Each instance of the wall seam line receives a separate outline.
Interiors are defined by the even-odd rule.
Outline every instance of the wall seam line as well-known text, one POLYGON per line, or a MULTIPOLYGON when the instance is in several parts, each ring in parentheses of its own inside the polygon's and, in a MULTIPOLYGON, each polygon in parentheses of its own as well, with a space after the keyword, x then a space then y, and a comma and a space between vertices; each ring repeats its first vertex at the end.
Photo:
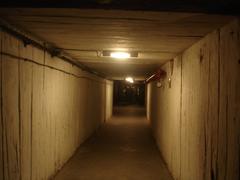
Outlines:
MULTIPOLYGON (((18 108, 19 124, 19 147, 20 145, 19 150, 19 170, 20 180, 22 179, 22 124, 21 119, 22 121, 21 116, 21 82, 20 78, 21 74, 20 69, 20 62, 22 61, 18 61, 18 108)), ((20 48, 18 45, 18 51, 19 51, 18 53, 20 54, 20 48)))
MULTIPOLYGON (((6 117, 3 115, 5 114, 3 110, 2 113, 3 118, 4 130, 4 140, 5 138, 4 142, 5 140, 4 145, 5 145, 4 150, 6 150, 6 155, 4 155, 4 158, 6 158, 6 162, 4 159, 5 164, 4 165, 4 171, 5 171, 7 172, 3 174, 5 174, 5 179, 9 179, 11 176, 10 177, 9 161, 9 154, 8 147, 9 149, 8 138, 8 134, 6 126, 6 117)), ((4 101, 3 88, 2 89, 2 108, 4 111, 4 101)), ((3 87, 3 83, 4 79, 3 81, 4 77, 3 79, 4 75, 3 77, 4 74, 3 69, 3 57, 2 60, 2 87, 3 87)))
POLYGON ((218 104, 217 102, 218 107, 217 112, 218 110, 217 121, 218 119, 217 124, 217 144, 216 159, 217 157, 216 162, 216 179, 218 179, 218 164, 219 166, 218 162, 219 164, 218 160, 218 156, 219 152, 218 153, 219 145, 219 127, 220 111, 220 85, 221 81, 220 80, 221 77, 220 76, 221 70, 220 65, 221 61, 220 54, 220 29, 217 30, 218 34, 218 93, 217 91, 218 95, 218 104))
MULTIPOLYGON (((0 84, 1 82, 1 97, 0 102, 1 100, 0 104, 1 102, 1 122, 2 130, 1 134, 2 132, 2 138, 1 136, 2 140, 2 154, 1 154, 3 162, 2 171, 3 169, 2 173, 3 171, 3 178, 5 178, 5 167, 4 169, 5 164, 4 149, 4 134, 5 130, 4 132, 5 127, 4 129, 3 116, 3 101, 2 86, 3 88, 2 84, 3 86, 2 79, 2 74, 3 76, 2 69, 3 69, 2 66, 2 60, 3 62, 2 57, 2 55, 0 55, 1 57, 0 56, 1 63, 0 61, 1 65, 1 77, 0 82, 1 80, 0 84)), ((1 50, 2 52, 2 47, 3 43, 2 42, 2 37, 1 39, 1 43, 0 41, 1 45, 1 50)))
MULTIPOLYGON (((210 64, 211 51, 209 51, 208 58, 208 74, 207 72, 208 76, 208 88, 207 93, 208 91, 207 106, 207 118, 204 122, 204 131, 205 135, 204 133, 205 139, 205 154, 204 161, 205 165, 204 172, 204 178, 207 179, 208 171, 207 166, 208 158, 207 160, 208 148, 208 138, 207 133, 209 129, 208 130, 209 124, 208 124, 210 117, 210 86, 211 82, 210 84, 211 78, 211 62, 210 64)), ((211 140, 210 143, 211 144, 212 144, 211 140)), ((208 46, 207 48, 209 48, 208 46)), ((211 157, 212 159, 212 156, 211 157)))
POLYGON ((228 140, 228 131, 229 133, 228 128, 229 128, 228 123, 228 93, 226 96, 226 108, 225 106, 226 110, 225 108, 226 112, 226 123, 225 121, 226 125, 225 123, 226 127, 226 142, 225 149, 226 147, 225 151, 226 149, 225 154, 225 160, 226 158, 225 165, 225 170, 224 179, 227 180, 228 168, 228 145, 229 141, 228 140))
POLYGON ((180 180, 181 180, 181 162, 182 164, 181 155, 181 149, 182 135, 181 137, 182 131, 182 82, 183 84, 182 79, 183 71, 182 73, 183 65, 183 57, 181 54, 181 80, 180 95, 180 176, 179 174, 180 178, 179 176, 180 180))
MULTIPOLYGON (((30 159, 31 157, 30 170, 30 179, 32 180, 33 172, 32 174, 33 164, 33 157, 32 159, 33 155, 32 156, 33 151, 32 147, 33 141, 33 64, 31 64, 31 72, 32 70, 31 75, 31 100, 30 104, 31 103, 30 117, 30 121, 31 125, 30 123, 31 130, 29 131, 31 131, 30 138, 31 136, 31 140, 30 144, 31 142, 30 148, 31 146, 31 152, 30 159)), ((33 49, 32 51, 32 57, 33 55, 33 49)))

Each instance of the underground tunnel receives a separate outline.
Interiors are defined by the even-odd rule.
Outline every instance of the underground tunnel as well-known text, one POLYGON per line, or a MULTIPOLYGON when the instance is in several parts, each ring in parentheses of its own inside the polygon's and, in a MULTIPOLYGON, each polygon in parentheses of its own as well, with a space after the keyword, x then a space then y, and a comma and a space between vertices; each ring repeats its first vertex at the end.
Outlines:
POLYGON ((81 4, 71 1, 53 1, 49 4, 44 1, 10 3, 0 3, 0 136, 0 180, 136 180, 239 180, 240 175, 240 24, 237 5, 212 1, 194 5, 195 1, 185 1, 181 3, 177 0, 164 3, 140 0, 138 4, 128 1, 91 1, 81 4))

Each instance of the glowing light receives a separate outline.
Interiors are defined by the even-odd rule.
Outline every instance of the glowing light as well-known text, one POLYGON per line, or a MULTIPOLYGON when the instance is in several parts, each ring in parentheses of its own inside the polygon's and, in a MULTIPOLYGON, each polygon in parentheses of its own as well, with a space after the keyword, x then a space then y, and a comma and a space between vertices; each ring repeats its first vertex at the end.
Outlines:
POLYGON ((134 83, 134 81, 132 77, 126 77, 125 80, 130 83, 134 83))
POLYGON ((124 52, 111 52, 110 55, 111 57, 119 59, 123 59, 130 58, 130 53, 124 52))

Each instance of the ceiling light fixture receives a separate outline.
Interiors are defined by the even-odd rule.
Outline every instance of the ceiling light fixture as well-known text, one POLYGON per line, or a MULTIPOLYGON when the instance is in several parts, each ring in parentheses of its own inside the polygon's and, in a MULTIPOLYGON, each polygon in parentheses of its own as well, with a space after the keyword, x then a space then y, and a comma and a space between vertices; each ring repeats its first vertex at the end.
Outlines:
POLYGON ((110 55, 112 58, 123 59, 130 58, 131 57, 130 53, 124 52, 111 52, 110 55))
POLYGON ((106 50, 108 51, 102 51, 102 57, 109 57, 119 59, 124 59, 133 58, 137 58, 138 56, 138 52, 132 52, 116 51, 110 51, 106 50))
POLYGON ((132 77, 126 77, 125 80, 130 83, 134 83, 134 81, 132 77))

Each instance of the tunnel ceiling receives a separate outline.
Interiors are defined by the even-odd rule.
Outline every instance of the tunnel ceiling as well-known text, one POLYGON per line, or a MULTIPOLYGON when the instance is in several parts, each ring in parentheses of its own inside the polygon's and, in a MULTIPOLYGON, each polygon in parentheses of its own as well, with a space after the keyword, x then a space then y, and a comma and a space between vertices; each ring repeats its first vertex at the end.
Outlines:
POLYGON ((4 0, 0 2, 0 6, 17 7, 53 7, 57 8, 61 7, 66 8, 77 8, 100 9, 110 9, 133 10, 156 11, 194 12, 210 13, 219 14, 219 13, 224 14, 239 14, 239 10, 240 6, 239 0, 217 0, 219 1, 213 0, 80 0, 82 1, 76 0, 10 0, 4 1, 4 0))
POLYGON ((173 58, 178 54, 199 40, 208 33, 226 24, 232 17, 216 15, 209 15, 198 13, 186 13, 137 11, 115 10, 90 9, 44 8, 16 8, 14 9, 1 9, 0 14, 3 19, 20 28, 45 41, 53 44, 80 62, 112 79, 119 79, 129 75, 139 78, 144 78, 154 72, 160 65, 173 58), (104 50, 138 51, 138 57, 123 61, 117 60, 107 57, 100 57, 98 53, 104 50))

